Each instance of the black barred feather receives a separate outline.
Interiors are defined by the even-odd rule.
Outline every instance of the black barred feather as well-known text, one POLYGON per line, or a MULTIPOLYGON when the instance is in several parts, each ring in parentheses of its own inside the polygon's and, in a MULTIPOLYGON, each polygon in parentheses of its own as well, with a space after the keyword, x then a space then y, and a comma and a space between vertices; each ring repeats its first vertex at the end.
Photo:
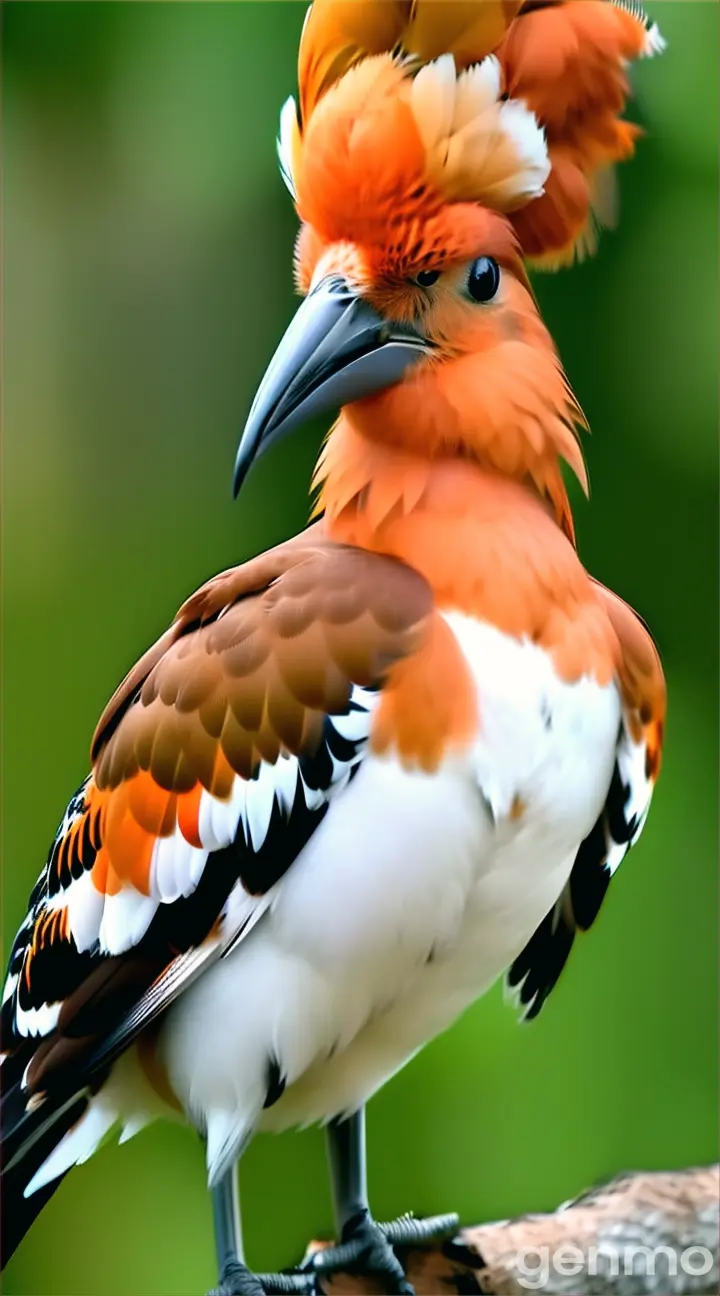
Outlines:
MULTIPOLYGON (((0 1268, 5 1267, 29 1229, 61 1183, 64 1175, 60 1176, 28 1197, 24 1197, 24 1189, 61 1139, 83 1115, 88 1105, 88 1097, 81 1094, 59 1110, 54 1120, 48 1124, 39 1138, 28 1146, 21 1160, 6 1171, 3 1167, 0 1201, 0 1268)), ((42 1109, 33 1114, 39 1126, 43 1118, 42 1109)))
POLYGON ((523 1020, 531 1020, 538 1016, 545 1002, 557 983, 569 957, 577 932, 589 930, 597 918, 615 870, 641 832, 653 787, 645 774, 644 748, 636 748, 623 724, 618 741, 618 754, 604 807, 591 831, 579 847, 567 885, 556 904, 543 920, 506 975, 506 983, 524 1009, 523 1020), (640 761, 634 759, 634 749, 641 752, 640 761), (633 805, 641 807, 641 811, 629 809, 633 805))
POLYGON ((59 1096, 55 1106, 45 1103, 28 1112, 27 1095, 22 1086, 23 1075, 33 1053, 33 1041, 27 1041, 23 1047, 4 1057, 0 1070, 0 1147, 2 1151, 2 1191, 0 1195, 0 1268, 7 1263, 29 1228, 61 1182, 60 1178, 26 1199, 23 1190, 57 1143, 87 1109, 88 1097, 82 1093, 64 1100, 59 1096))
MULTIPOLYGON (((4 1045, 8 1051, 2 1066, 3 1214, 3 1265, 60 1182, 60 1177, 25 1200, 24 1189, 63 1136, 83 1114, 88 1104, 87 1088, 101 1085, 113 1060, 219 957, 235 945, 249 927, 247 919, 229 942, 221 937, 219 924, 236 887, 249 896, 262 897, 286 872, 326 814, 330 798, 354 776, 366 747, 373 696, 371 690, 359 690, 343 714, 358 717, 357 737, 344 737, 335 726, 339 718, 326 716, 318 748, 301 757, 292 757, 295 792, 290 806, 276 789, 263 839, 254 843, 241 816, 234 842, 211 853, 192 894, 161 905, 137 946, 119 956, 102 953, 98 946, 79 952, 72 936, 49 926, 46 940, 32 942, 40 923, 51 914, 58 895, 93 862, 100 843, 89 816, 84 817, 86 782, 69 803, 30 901, 28 914, 16 937, 10 959, 1 1019, 4 1045), (58 1029, 28 1037, 18 1029, 17 1010, 40 1010, 51 1004, 61 1005, 58 1029), (72 853, 64 848, 72 828, 76 829, 72 853)), ((268 1103, 280 1096, 284 1080, 269 1077, 268 1103)))

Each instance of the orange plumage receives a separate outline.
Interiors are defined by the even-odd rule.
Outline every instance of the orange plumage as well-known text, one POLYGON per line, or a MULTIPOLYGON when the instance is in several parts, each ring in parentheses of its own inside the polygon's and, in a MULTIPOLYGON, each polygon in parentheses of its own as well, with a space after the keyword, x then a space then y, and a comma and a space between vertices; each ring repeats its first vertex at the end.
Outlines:
POLYGON ((118 1120, 133 1133, 158 1107, 184 1113, 205 1134, 224 1296, 258 1296, 287 1286, 262 1285, 241 1260, 231 1189, 234 1162, 254 1130, 329 1119, 331 1141, 354 1122, 354 1160, 333 1144, 342 1249, 335 1265, 373 1255, 391 1290, 408 1292, 400 1264, 368 1212, 358 1111, 378 1086, 505 970, 528 1016, 536 1016, 559 977, 577 932, 593 924, 613 872, 641 831, 660 764, 665 708, 664 674, 650 635, 630 608, 589 576, 578 555, 563 466, 588 485, 579 439, 586 423, 535 301, 525 262, 554 267, 594 250, 598 225, 613 215, 612 165, 630 156, 639 131, 624 120, 628 62, 663 46, 639 13, 601 0, 314 0, 299 50, 299 108, 285 104, 278 152, 302 222, 295 254, 296 283, 306 298, 260 385, 237 455, 236 489, 259 452, 308 417, 340 408, 314 473, 320 519, 300 536, 202 586, 120 686, 100 719, 92 745, 92 772, 69 805, 13 949, 2 1014, 17 1105, 11 1202, 25 1201, 87 1156, 118 1120), (36 1112, 60 1123, 50 1152, 36 1153, 36 1112))
MULTIPOLYGON (((546 133, 550 166, 544 190, 512 219, 524 256, 553 267, 595 247, 595 225, 613 217, 611 167, 632 155, 639 129, 621 118, 629 92, 627 64, 663 49, 662 37, 640 12, 606 0, 554 0, 543 4, 433 0, 336 3, 322 0, 310 8, 299 55, 300 121, 288 121, 293 178, 298 191, 300 215, 323 233, 342 228, 341 238, 359 217, 387 230, 388 206, 401 200, 405 209, 393 208, 394 224, 422 208, 427 219, 437 205, 437 191, 411 196, 427 179, 417 130, 399 82, 415 75, 418 65, 451 55, 459 72, 492 53, 497 57, 504 95, 529 107, 546 133), (401 49, 405 65, 389 60, 374 71, 371 57, 401 49), (359 64, 358 74, 345 75, 359 64), (350 212, 350 225, 341 221, 350 212)), ((430 118, 443 115, 439 100, 429 96, 430 118)), ((498 156, 504 146, 496 137, 491 150, 498 156)), ((488 202, 489 185, 476 196, 488 202)))
MULTIPOLYGON (((604 0, 561 0, 549 6, 447 3, 335 5, 329 0, 311 8, 299 52, 302 125, 285 115, 287 154, 302 225, 297 248, 297 279, 304 292, 320 274, 337 274, 351 281, 386 318, 409 322, 418 318, 435 347, 433 357, 396 388, 355 405, 349 418, 354 428, 378 440, 431 457, 458 451, 521 480, 528 477, 550 501, 569 536, 574 531, 558 460, 565 459, 585 485, 584 468, 575 429, 585 424, 539 316, 523 267, 523 255, 553 266, 592 246, 602 196, 611 188, 608 165, 630 154, 637 131, 619 118, 628 93, 626 61, 661 47, 660 39, 641 17, 604 0), (462 265, 479 252, 493 256, 507 272, 503 300, 484 319, 456 292, 462 265), (538 140, 528 142, 532 118, 518 128, 520 105, 493 100, 489 60, 468 72, 461 69, 493 52, 497 89, 533 109, 547 141, 545 172, 539 177, 538 140), (445 24, 444 44, 403 39, 412 15, 413 31, 445 24), (442 272, 442 284, 424 293, 416 283, 417 274, 429 270, 442 272), (525 186, 508 184, 513 168, 528 173, 525 186), (502 113, 513 109, 514 125, 503 125, 502 113), (440 55, 445 57, 418 73, 418 66, 440 55), (484 92, 479 84, 481 68, 488 70, 484 92), (402 58, 383 52, 402 48, 402 58)), ((321 504, 332 512, 334 485, 326 483, 321 504)))

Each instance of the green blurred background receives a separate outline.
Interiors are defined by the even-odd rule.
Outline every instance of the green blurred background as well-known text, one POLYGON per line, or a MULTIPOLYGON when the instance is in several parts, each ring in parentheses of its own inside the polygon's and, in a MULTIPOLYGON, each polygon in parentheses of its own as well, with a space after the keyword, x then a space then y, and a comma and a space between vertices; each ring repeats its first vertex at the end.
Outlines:
MULTIPOLYGON (((274 138, 280 105, 295 85, 295 53, 305 5, 266 3, 12 3, 4 11, 4 761, 4 937, 11 939, 67 798, 86 772, 89 739, 97 716, 119 679, 199 581, 302 527, 307 517, 306 489, 322 429, 314 427, 262 461, 235 506, 229 483, 238 432, 263 369, 293 309, 291 255, 296 219, 275 167, 274 138)), ((671 0, 650 6, 669 42, 666 55, 636 69, 634 117, 649 130, 635 163, 621 173, 622 219, 594 262, 536 282, 543 308, 596 436, 586 444, 594 499, 576 504, 581 551, 591 571, 636 606, 655 630, 669 676, 670 714, 665 772, 642 843, 621 870, 595 931, 579 942, 567 973, 536 1025, 519 1029, 498 988, 386 1087, 369 1111, 371 1193, 377 1215, 457 1208, 467 1222, 548 1207, 622 1168, 676 1167, 716 1156, 717 406, 717 5, 671 0)), ((108 1147, 66 1180, 7 1271, 5 1293, 198 1295, 214 1278, 211 1220, 200 1142, 189 1130, 156 1127, 122 1148, 108 1147)), ((267 1268, 297 1259, 307 1238, 332 1227, 322 1134, 259 1137, 242 1162, 241 1182, 250 1262, 267 1268)))

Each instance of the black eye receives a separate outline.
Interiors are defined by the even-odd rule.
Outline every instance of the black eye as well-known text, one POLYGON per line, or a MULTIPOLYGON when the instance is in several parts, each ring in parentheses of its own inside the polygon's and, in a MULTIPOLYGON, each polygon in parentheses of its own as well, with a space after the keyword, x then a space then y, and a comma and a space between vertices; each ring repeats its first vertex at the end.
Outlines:
POLYGON ((416 277, 416 282, 423 287, 429 287, 436 283, 440 276, 440 271, 436 270, 425 270, 419 272, 416 277))
POLYGON ((494 259, 484 256, 478 258, 471 266, 468 278, 467 286, 470 296, 479 303, 486 303, 492 300, 496 294, 500 284, 500 268, 494 259))

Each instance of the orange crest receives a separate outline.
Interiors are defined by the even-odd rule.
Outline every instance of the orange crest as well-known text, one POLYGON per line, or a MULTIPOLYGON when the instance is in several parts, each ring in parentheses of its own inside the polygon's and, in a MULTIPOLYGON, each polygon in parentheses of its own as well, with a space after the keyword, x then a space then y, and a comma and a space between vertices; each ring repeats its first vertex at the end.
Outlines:
POLYGON ((595 250, 597 228, 614 223, 616 206, 611 166, 632 155, 638 129, 620 119, 628 94, 627 63, 663 49, 662 38, 637 8, 605 0, 386 0, 315 0, 308 13, 299 55, 300 113, 290 99, 283 110, 279 146, 283 172, 297 199, 299 213, 326 242, 346 240, 362 244, 395 244, 400 230, 405 244, 418 241, 418 226, 436 217, 442 206, 470 201, 509 215, 525 256, 552 267, 595 250))

